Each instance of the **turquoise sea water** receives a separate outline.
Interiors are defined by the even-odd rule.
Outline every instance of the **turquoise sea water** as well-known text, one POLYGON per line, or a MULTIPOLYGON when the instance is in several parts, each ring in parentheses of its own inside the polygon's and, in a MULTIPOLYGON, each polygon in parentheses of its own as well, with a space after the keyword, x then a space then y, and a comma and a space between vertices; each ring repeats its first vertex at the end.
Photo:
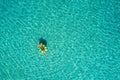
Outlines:
POLYGON ((120 0, 0 0, 0 80, 120 80, 120 0), (39 53, 37 46, 41 37, 42 37, 47 41, 47 45, 48 49, 47 56, 39 53))

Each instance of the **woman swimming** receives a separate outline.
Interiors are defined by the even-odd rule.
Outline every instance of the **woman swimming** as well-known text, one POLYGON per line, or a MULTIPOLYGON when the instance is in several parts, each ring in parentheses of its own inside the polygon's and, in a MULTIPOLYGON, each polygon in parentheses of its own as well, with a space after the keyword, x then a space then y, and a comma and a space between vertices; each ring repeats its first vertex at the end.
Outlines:
POLYGON ((45 54, 43 55, 46 55, 47 48, 44 44, 40 43, 39 42, 38 47, 39 47, 41 52, 45 54))

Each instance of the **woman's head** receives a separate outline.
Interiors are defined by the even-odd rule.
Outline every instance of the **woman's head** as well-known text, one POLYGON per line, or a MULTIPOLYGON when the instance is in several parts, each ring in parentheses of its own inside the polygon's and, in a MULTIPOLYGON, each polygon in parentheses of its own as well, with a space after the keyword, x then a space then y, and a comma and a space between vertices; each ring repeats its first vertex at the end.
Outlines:
POLYGON ((44 45, 41 43, 39 43, 38 46, 41 47, 44 45))

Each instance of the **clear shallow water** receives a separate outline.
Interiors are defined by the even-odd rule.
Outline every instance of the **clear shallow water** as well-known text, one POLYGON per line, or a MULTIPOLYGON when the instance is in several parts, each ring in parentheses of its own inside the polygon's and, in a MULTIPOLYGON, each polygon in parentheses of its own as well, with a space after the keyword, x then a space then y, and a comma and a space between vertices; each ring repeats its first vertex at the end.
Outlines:
POLYGON ((65 0, 67 1, 61 0, 34 0, 16 1, 18 0, 10 1, 1 1, 0 2, 0 59, 0 79, 3 80, 61 80, 119 80, 120 78, 120 48, 120 19, 119 15, 120 11, 120 2, 116 0, 104 1, 106 0, 100 1, 96 1, 98 0, 92 1, 88 0, 84 1, 84 0, 80 1, 76 0, 65 0), (37 46, 40 36, 47 40, 48 49, 47 56, 45 56, 39 53, 37 46))

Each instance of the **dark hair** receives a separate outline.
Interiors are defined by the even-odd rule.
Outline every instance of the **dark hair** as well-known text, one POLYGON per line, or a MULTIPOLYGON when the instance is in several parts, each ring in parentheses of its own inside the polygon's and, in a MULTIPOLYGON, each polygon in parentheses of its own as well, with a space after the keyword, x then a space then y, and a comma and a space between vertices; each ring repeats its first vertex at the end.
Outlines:
POLYGON ((41 43, 46 46, 47 46, 47 41, 41 37, 39 40, 39 45, 41 43))

